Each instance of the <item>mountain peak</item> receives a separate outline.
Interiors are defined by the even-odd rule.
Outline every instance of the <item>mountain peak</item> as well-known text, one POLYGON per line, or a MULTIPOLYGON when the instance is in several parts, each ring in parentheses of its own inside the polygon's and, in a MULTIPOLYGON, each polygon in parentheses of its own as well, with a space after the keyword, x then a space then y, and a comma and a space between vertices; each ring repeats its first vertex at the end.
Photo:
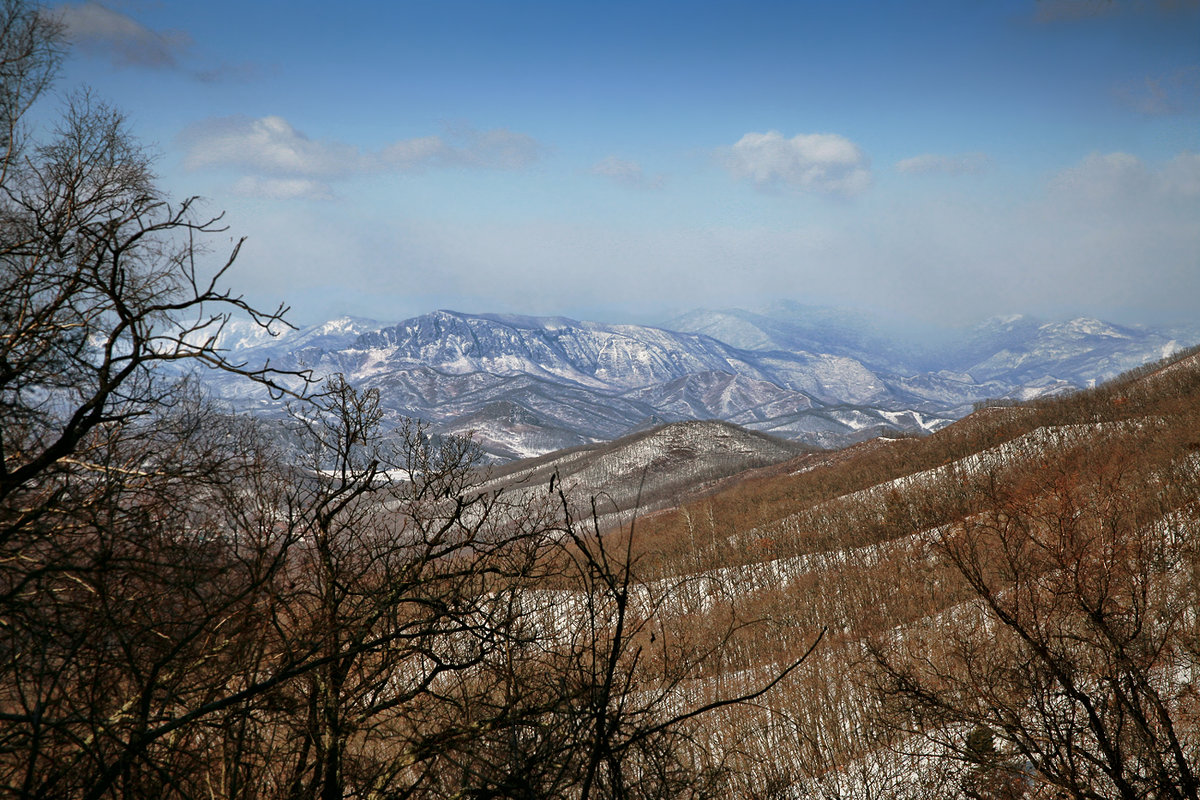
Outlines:
MULTIPOLYGON (((840 446, 886 430, 933 431, 968 412, 976 401, 990 398, 1039 396, 1101 381, 1196 341, 1153 329, 1124 328, 1086 317, 1048 324, 1020 314, 994 319, 976 329, 966 346, 914 356, 892 341, 847 325, 848 317, 823 308, 790 304, 784 310, 812 315, 796 321, 733 309, 685 314, 690 331, 510 314, 474 314, 442 309, 389 326, 345 315, 273 339, 255 326, 230 324, 229 340, 246 362, 312 368, 317 379, 340 372, 355 386, 378 389, 390 417, 423 417, 437 433, 475 431, 486 451, 498 459, 541 453, 584 442, 614 439, 651 421, 717 419, 823 446, 840 446)), ((688 435, 720 437, 719 428, 690 427, 688 435)), ((221 392, 236 399, 242 391, 230 381, 221 392)))
POLYGON ((1074 336, 1097 336, 1124 339, 1130 338, 1129 334, 1115 326, 1095 318, 1085 317, 1080 317, 1060 323, 1048 323, 1042 326, 1043 330, 1074 336))

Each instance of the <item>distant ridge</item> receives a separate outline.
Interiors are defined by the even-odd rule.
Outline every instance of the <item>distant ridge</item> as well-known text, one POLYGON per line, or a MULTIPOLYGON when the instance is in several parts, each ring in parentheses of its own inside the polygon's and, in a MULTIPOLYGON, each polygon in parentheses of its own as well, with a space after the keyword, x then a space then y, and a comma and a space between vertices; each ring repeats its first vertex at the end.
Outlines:
MULTIPOLYGON (((468 314, 444 309, 390 325, 348 316, 272 337, 244 322, 231 323, 221 341, 240 361, 311 370, 318 377, 342 372, 353 385, 378 389, 389 421, 410 416, 427 420, 435 432, 474 436, 490 459, 506 461, 616 438, 654 423, 715 419, 816 446, 842 446, 886 432, 931 433, 970 412, 976 402, 991 398, 1030 399, 1087 387, 1200 340, 1200 330, 1162 330, 1115 325, 1087 318, 1048 323, 1021 316, 992 320, 977 327, 961 342, 927 353, 876 332, 864 315, 789 304, 765 314, 735 310, 690 312, 671 323, 687 330, 505 314, 468 314)), ((269 407, 257 389, 210 374, 221 394, 243 410, 263 412, 269 407)))

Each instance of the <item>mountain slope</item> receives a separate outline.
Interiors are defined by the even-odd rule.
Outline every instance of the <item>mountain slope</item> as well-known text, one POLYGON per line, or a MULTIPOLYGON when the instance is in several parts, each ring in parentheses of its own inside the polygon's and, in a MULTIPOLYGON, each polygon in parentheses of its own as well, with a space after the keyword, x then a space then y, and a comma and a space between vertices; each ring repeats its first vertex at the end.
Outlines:
POLYGON ((714 669, 713 683, 737 691, 762 681, 825 632, 812 660, 766 699, 760 713, 722 713, 706 720, 700 736, 714 747, 736 740, 736 762, 755 787, 774 781, 783 796, 920 798, 963 795, 963 787, 991 787, 977 796, 1043 797, 1068 786, 1073 793, 1118 796, 1118 781, 1140 797, 1174 796, 1200 761, 1200 655, 1195 646, 1200 605, 1195 579, 1200 563, 1200 356, 1195 348, 1172 363, 1150 365, 1090 390, 1022 405, 986 407, 924 439, 880 440, 796 461, 791 472, 760 475, 639 521, 631 548, 648 593, 683 586, 659 605, 679 615, 663 636, 716 628, 729 616, 755 619, 759 628, 745 636, 741 653, 714 669), (1136 716, 1143 706, 1157 709, 1153 722, 1136 716), (1083 761, 1104 769, 1075 769, 1083 761), (1070 750, 1080 761, 1057 758, 1070 750))
MULTIPOLYGON (((927 358, 869 331, 856 330, 860 317, 790 305, 776 310, 783 318, 745 312, 695 312, 680 321, 734 338, 744 346, 735 346, 705 334, 634 325, 614 325, 565 319, 437 311, 390 326, 347 317, 271 338, 241 325, 232 325, 225 336, 232 355, 251 364, 269 363, 284 369, 311 369, 317 378, 341 372, 355 386, 378 389, 389 418, 418 417, 429 421, 437 433, 473 434, 490 457, 499 461, 530 456, 566 446, 615 438, 653 422, 713 418, 823 446, 842 446, 886 431, 931 432, 968 413, 975 402, 987 398, 1026 399, 1082 387, 1169 351, 1182 342, 1168 333, 1106 325, 1089 319, 1047 324, 1021 317, 982 325, 965 345, 949 350, 934 370, 913 371, 912 364, 927 358)), ((262 388, 211 376, 234 405, 251 410, 269 408, 262 388)))
MULTIPOLYGON (((815 452, 809 446, 751 431, 726 422, 711 420, 672 423, 629 435, 610 442, 581 446, 489 469, 481 491, 497 490, 547 492, 553 476, 556 485, 567 490, 570 496, 583 500, 603 494, 597 510, 603 516, 642 513, 677 504, 685 497, 699 496, 717 481, 758 468, 769 466, 815 452)), ((576 509, 586 517, 588 508, 576 509)))
POLYGON ((1173 336, 1143 329, 1115 325, 1089 318, 1081 318, 1059 323, 1042 323, 1022 317, 994 321, 976 330, 974 346, 958 357, 955 367, 980 381, 1002 379, 1009 383, 1026 384, 1052 377, 1079 386, 1091 386, 1109 379, 1149 361, 1165 357, 1194 341, 1181 341, 1173 336))

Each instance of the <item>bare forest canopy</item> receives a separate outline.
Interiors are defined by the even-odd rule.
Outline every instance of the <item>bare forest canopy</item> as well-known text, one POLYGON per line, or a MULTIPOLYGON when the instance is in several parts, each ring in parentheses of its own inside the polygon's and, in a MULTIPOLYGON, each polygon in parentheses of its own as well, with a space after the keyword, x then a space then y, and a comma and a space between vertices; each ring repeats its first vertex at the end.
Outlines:
POLYGON ((554 470, 518 492, 480 484, 479 451, 467 438, 434 437, 418 422, 384 427, 379 392, 233 361, 215 344, 233 314, 283 327, 287 309, 257 310, 226 286, 239 250, 218 251, 225 224, 156 189, 149 160, 118 112, 85 94, 72 97, 57 128, 34 129, 28 111, 47 98, 63 50, 55 17, 19 0, 0 2, 0 794, 17 798, 727 798, 1196 798, 1200 726, 1200 354, 1193 350, 1094 389, 1035 403, 987 407, 925 439, 873 440, 842 451, 805 452, 752 478, 713 486, 701 497, 665 482, 654 492, 689 500, 653 514, 601 521, 609 496, 574 496, 554 470), (271 424, 217 407, 178 364, 218 371, 259 387, 280 412, 271 424))
MULTIPOLYGON (((645 576, 712 576, 778 629, 747 644, 744 651, 768 662, 799 632, 816 623, 829 629, 818 653, 768 701, 769 710, 739 718, 749 740, 766 744, 772 766, 756 785, 798 786, 823 797, 1195 797, 1200 735, 1196 686, 1200 631, 1200 349, 1194 348, 1093 389, 1060 398, 988 407, 930 437, 872 441, 840 451, 800 457, 770 474, 639 522, 633 551, 645 576)), ((727 667, 739 675, 755 662, 749 659, 727 667)))
POLYGON ((562 491, 520 503, 470 484, 479 451, 465 438, 432 438, 416 423, 382 431, 378 392, 358 392, 337 377, 313 386, 306 372, 244 368, 215 345, 232 315, 249 316, 267 329, 286 325, 283 308, 262 312, 223 286, 240 245, 223 254, 210 250, 226 231, 221 219, 198 216, 193 199, 171 200, 154 187, 149 161, 117 112, 85 94, 73 96, 57 129, 34 131, 25 114, 45 95, 59 64, 62 30, 53 14, 15 0, 0 2, 0 320, 0 783, 6 796, 83 798, 610 797, 710 795, 722 784, 723 761, 694 738, 701 715, 760 697, 802 663, 821 634, 749 692, 697 684, 706 653, 749 623, 731 617, 703 649, 680 650, 658 630, 657 602, 636 585, 631 559, 574 517, 562 491), (181 363, 236 376, 289 403, 288 447, 256 420, 221 413, 177 367, 181 363))

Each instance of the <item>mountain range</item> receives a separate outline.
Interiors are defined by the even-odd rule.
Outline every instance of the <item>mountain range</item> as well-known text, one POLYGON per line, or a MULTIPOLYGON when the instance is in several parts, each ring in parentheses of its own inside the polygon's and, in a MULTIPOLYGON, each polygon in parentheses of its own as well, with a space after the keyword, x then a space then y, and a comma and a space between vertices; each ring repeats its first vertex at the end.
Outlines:
MULTIPOLYGON (((1200 329, 1121 326, 1086 317, 1053 323, 1022 316, 991 319, 955 342, 923 347, 877 330, 869 316, 831 309, 781 303, 761 313, 741 310, 691 311, 659 327, 579 321, 563 318, 437 311, 390 325, 349 316, 272 336, 248 322, 233 320, 224 329, 219 344, 236 360, 288 369, 307 368, 318 378, 341 372, 353 386, 378 389, 388 419, 414 417, 426 420, 434 433, 472 435, 492 461, 506 461, 613 439, 670 422, 713 419, 819 447, 842 446, 887 432, 928 433, 950 424, 985 399, 1029 399, 1089 386, 1200 341, 1200 329)), ((239 410, 266 412, 268 401, 262 389, 213 373, 213 387, 239 410)))

